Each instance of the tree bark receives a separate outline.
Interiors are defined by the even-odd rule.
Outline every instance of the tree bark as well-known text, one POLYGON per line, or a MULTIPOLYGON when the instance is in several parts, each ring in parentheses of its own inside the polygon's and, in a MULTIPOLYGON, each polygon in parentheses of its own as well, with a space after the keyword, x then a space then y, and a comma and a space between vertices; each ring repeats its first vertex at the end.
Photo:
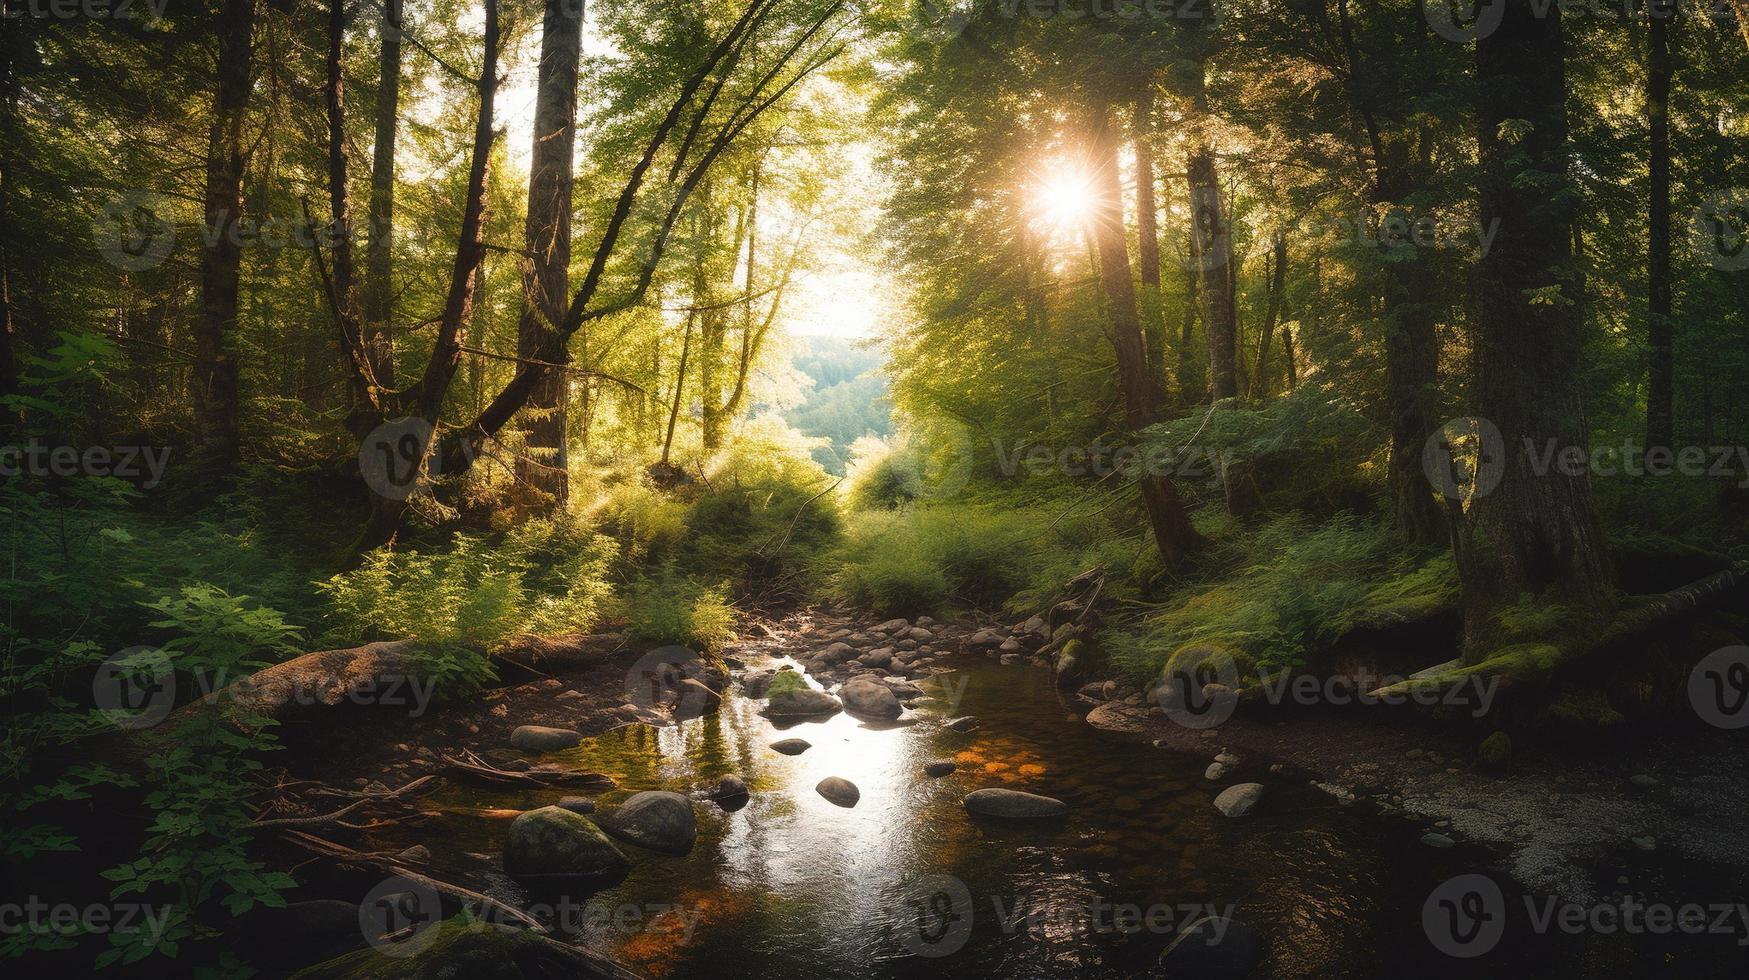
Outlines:
POLYGON ((363 313, 374 374, 385 388, 394 388, 393 253, 394 184, 396 171, 395 150, 397 140, 401 63, 402 0, 382 0, 383 19, 380 28, 380 80, 378 85, 366 253, 366 265, 362 293, 363 313))
POLYGON ((1137 269, 1139 301, 1144 334, 1146 363, 1151 382, 1160 386, 1160 396, 1164 398, 1166 375, 1165 365, 1166 337, 1161 288, 1161 265, 1156 187, 1156 163, 1152 141, 1154 109, 1152 82, 1145 79, 1135 102, 1132 134, 1135 162, 1137 225, 1137 269))
POLYGON ((226 0, 219 14, 219 53, 213 117, 209 131, 204 200, 205 243, 201 265, 201 310, 194 320, 193 407, 204 460, 218 472, 230 472, 239 462, 239 368, 233 351, 238 312, 241 249, 242 183, 246 157, 243 135, 251 83, 252 45, 255 0, 226 0))
POLYGON ((1211 395, 1215 401, 1237 397, 1236 332, 1233 284, 1231 274, 1232 254, 1230 233, 1213 151, 1206 134, 1207 99, 1204 87, 1206 66, 1200 64, 1194 69, 1192 107, 1192 148, 1187 168, 1190 203, 1191 233, 1195 240, 1193 255, 1201 275, 1200 288, 1209 358, 1211 395))
MULTIPOLYGON (((1118 177, 1116 143, 1111 133, 1107 110, 1099 109, 1094 121, 1092 139, 1092 169, 1096 175, 1093 232, 1110 329, 1108 336, 1116 354, 1119 384, 1127 427, 1136 434, 1155 421, 1157 389, 1149 375, 1127 247, 1121 183, 1118 177)), ((1161 558, 1168 567, 1178 567, 1202 548, 1204 541, 1192 524, 1176 487, 1167 475, 1144 470, 1139 477, 1141 496, 1161 558)))
POLYGON ((1671 155, 1669 133, 1669 98, 1674 70, 1669 34, 1676 7, 1673 0, 1649 0, 1648 10, 1650 41, 1647 106, 1650 128, 1649 178, 1650 182, 1648 255, 1648 325, 1649 372, 1646 449, 1670 448, 1674 442, 1673 390, 1674 385, 1671 262, 1671 155))
MULTIPOLYGON (((538 80, 525 235, 526 258, 523 273, 523 306, 518 329, 518 355, 535 359, 563 318, 568 303, 577 101, 583 8, 582 0, 547 0, 538 80)), ((550 498, 553 509, 562 510, 568 501, 568 461, 564 397, 567 385, 563 370, 546 368, 532 390, 523 417, 527 448, 517 463, 518 477, 527 485, 550 498)))
POLYGON ((1463 590, 1465 663, 1477 663, 1505 637, 1494 615, 1527 595, 1568 605, 1587 629, 1603 629, 1612 614, 1611 583, 1584 469, 1571 476, 1556 465, 1540 472, 1538 462, 1550 448, 1588 447, 1578 373, 1582 349, 1582 311, 1575 302, 1571 234, 1578 207, 1569 169, 1563 24, 1558 6, 1539 18, 1527 4, 1506 4, 1502 26, 1477 42, 1480 216, 1485 228, 1499 221, 1494 247, 1480 261, 1480 313, 1476 333, 1475 414, 1497 426, 1503 443, 1483 449, 1504 459, 1497 488, 1475 494, 1454 536, 1463 590))
POLYGON ((1253 398, 1266 397, 1268 393, 1267 374, 1268 358, 1276 330, 1283 313, 1288 265, 1288 244, 1285 230, 1278 230, 1273 234, 1272 247, 1272 259, 1269 267, 1270 273, 1268 277, 1269 292, 1264 321, 1260 334, 1258 350, 1250 391, 1253 398))

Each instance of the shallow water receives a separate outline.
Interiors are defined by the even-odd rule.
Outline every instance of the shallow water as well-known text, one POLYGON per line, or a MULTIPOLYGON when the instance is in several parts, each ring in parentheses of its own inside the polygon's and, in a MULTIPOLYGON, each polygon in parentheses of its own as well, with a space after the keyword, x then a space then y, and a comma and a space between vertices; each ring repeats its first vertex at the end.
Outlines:
MULTIPOLYGON (((1660 974, 1679 962, 1690 975, 1709 975, 1742 952, 1728 942, 1714 942, 1699 955, 1666 937, 1576 937, 1513 931, 1481 961, 1447 957, 1430 945, 1422 926, 1422 906, 1432 888, 1454 875, 1487 870, 1488 854, 1464 848, 1436 851, 1419 843, 1421 828, 1358 805, 1345 806, 1296 777, 1271 775, 1249 760, 1220 784, 1201 778, 1206 761, 1163 752, 1089 727, 1061 703, 1046 670, 979 665, 934 679, 940 695, 889 726, 847 717, 778 728, 757 713, 764 703, 728 693, 719 712, 669 728, 630 727, 591 740, 551 760, 608 773, 620 786, 596 799, 604 807, 639 789, 691 791, 700 820, 698 843, 686 857, 663 856, 621 845, 635 865, 625 882, 591 896, 577 939, 652 977, 1125 977, 1150 975, 1176 927, 1201 914, 1230 915, 1256 929, 1267 954, 1259 976, 1470 976, 1498 964, 1587 975, 1660 974), (960 804, 964 793, 991 785, 1040 792, 1069 803, 1068 819, 1040 825, 974 821, 960 804), (1212 807, 1213 795, 1234 781, 1262 781, 1268 793, 1252 815, 1229 822, 1212 807), (719 775, 740 774, 753 790, 750 803, 731 813, 701 797, 719 775), (813 789, 827 775, 850 779, 862 793, 853 810, 833 806, 813 789), (804 737, 813 747, 793 758, 767 748, 781 737, 804 737), (974 733, 951 733, 940 722, 967 713, 983 722, 974 733), (960 771, 936 780, 922 774, 925 763, 952 758, 960 771)), ((442 819, 452 842, 485 858, 501 849, 505 819, 451 812, 442 819)), ((435 798, 445 806, 522 809, 554 802, 563 792, 472 794, 435 798)), ((530 898, 499 873, 494 892, 517 901, 530 898)))

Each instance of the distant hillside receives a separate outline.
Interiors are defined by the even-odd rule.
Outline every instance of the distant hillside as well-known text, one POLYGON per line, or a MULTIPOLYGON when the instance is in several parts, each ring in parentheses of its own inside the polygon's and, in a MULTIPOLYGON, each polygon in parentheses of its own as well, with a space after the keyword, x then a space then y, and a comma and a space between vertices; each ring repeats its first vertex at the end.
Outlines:
POLYGON ((794 367, 814 380, 816 388, 806 402, 786 413, 786 420, 802 434, 830 439, 831 446, 815 450, 814 457, 830 472, 842 476, 849 456, 849 445, 864 435, 890 436, 892 425, 886 378, 878 373, 884 360, 878 352, 856 348, 857 341, 832 337, 808 337, 809 352, 795 356, 794 367))

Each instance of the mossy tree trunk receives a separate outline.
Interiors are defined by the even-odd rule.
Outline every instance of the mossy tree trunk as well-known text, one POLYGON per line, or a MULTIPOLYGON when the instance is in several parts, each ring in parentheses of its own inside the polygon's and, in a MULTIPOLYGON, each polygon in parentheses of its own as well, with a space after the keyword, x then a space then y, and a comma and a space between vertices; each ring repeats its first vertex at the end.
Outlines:
POLYGON ((1503 444, 1483 449, 1505 457, 1498 486, 1473 498, 1456 534, 1465 616, 1464 661, 1478 663, 1502 638, 1495 613, 1526 595, 1570 606, 1587 627, 1602 630, 1612 613, 1612 583, 1593 511, 1587 473, 1542 465, 1549 447, 1586 447, 1587 436, 1578 373, 1582 347, 1582 312, 1576 300, 1571 244, 1578 199, 1569 174, 1563 27, 1558 7, 1539 18, 1526 4, 1507 4, 1501 28, 1478 43, 1480 212, 1484 228, 1500 222, 1494 246, 1481 262, 1480 315, 1476 333, 1475 413, 1498 428, 1503 444))

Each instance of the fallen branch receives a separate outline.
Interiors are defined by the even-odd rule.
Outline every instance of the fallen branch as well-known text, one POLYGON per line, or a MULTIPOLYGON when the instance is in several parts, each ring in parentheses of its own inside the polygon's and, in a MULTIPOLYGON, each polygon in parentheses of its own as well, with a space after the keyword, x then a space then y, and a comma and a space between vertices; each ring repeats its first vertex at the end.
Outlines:
POLYGON ((602 773, 570 770, 554 766, 538 766, 522 771, 509 770, 498 768, 468 750, 463 750, 467 758, 444 755, 445 775, 463 781, 499 785, 520 785, 550 788, 569 786, 589 786, 610 790, 616 784, 612 777, 602 773))

